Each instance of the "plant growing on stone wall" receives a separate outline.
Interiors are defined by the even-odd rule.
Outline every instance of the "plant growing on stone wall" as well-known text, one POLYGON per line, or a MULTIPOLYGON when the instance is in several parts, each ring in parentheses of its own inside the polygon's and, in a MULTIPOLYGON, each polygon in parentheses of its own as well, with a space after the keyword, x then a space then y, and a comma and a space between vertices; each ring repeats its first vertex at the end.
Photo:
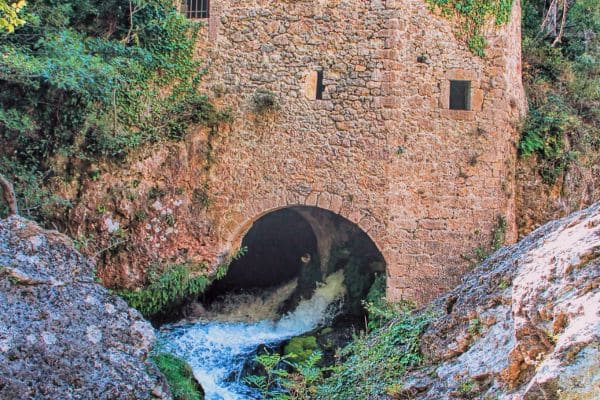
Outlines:
POLYGON ((252 97, 252 105, 255 112, 260 114, 279 109, 277 99, 274 93, 268 90, 263 89, 259 89, 255 91, 252 97))
MULTIPOLYGON (((505 244, 507 225, 507 221, 505 217, 499 214, 496 225, 492 231, 491 240, 489 244, 481 244, 475 247, 471 256, 463 255, 464 259, 470 262, 471 268, 475 268, 480 263, 486 259, 489 255, 498 250, 505 244)), ((477 230, 474 235, 481 235, 481 231, 477 230)))
POLYGON ((459 25, 457 34, 464 39, 472 52, 477 55, 483 57, 485 54, 485 49, 487 45, 483 32, 483 28, 488 21, 493 20, 496 26, 504 25, 509 21, 512 10, 513 0, 427 0, 431 8, 440 12, 443 16, 448 17, 458 18, 459 25))
POLYGON ((217 267, 211 276, 206 275, 207 263, 192 263, 171 265, 160 271, 160 265, 153 264, 148 267, 146 286, 137 290, 121 289, 116 291, 130 306, 137 309, 147 318, 163 314, 178 307, 186 301, 199 295, 209 286, 212 281, 220 279, 225 276, 231 262, 246 254, 246 247, 242 247, 217 267))
POLYGON ((203 208, 205 209, 209 207, 211 203, 211 201, 208 194, 208 185, 204 184, 202 187, 193 189, 192 196, 192 200, 194 204, 198 204, 199 205, 203 208))
POLYGON ((205 275, 195 275, 200 273, 202 265, 194 265, 178 264, 167 267, 162 273, 149 276, 149 282, 147 286, 141 289, 135 290, 122 289, 117 292, 130 306, 140 311, 146 318, 150 318, 179 305, 190 297, 196 296, 200 294, 209 286, 210 281, 205 275))
POLYGON ((497 218, 497 224, 492 233, 492 250, 495 251, 499 250, 505 243, 506 239, 507 221, 505 217, 500 214, 497 218))

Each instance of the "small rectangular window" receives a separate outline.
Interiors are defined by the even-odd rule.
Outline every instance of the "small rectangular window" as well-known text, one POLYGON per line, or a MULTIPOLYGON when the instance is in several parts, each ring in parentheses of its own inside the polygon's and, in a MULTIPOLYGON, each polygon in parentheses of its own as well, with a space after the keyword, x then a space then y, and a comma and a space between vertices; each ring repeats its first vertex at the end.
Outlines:
POLYGON ((471 81, 457 80, 450 80, 450 97, 449 108, 453 110, 471 110, 471 81))
POLYGON ((182 7, 183 11, 187 18, 194 19, 204 19, 209 18, 209 7, 210 3, 209 0, 184 0, 182 7))
POLYGON ((325 89, 325 87, 323 83, 323 72, 324 71, 321 70, 317 71, 316 94, 316 99, 318 100, 322 100, 323 98, 323 93, 325 89))

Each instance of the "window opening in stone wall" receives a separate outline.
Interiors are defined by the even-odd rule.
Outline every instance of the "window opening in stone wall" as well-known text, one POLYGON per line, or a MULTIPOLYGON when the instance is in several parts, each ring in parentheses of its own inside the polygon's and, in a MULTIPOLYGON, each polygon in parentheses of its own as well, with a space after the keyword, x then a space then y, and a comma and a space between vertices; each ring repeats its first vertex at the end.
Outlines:
POLYGON ((209 0, 184 0, 182 7, 183 11, 187 18, 194 19, 204 19, 209 18, 209 4, 210 4, 209 0))
POLYGON ((450 80, 450 97, 449 108, 453 110, 471 110, 471 81, 457 80, 450 80))
POLYGON ((323 93, 325 89, 325 87, 323 83, 323 72, 324 71, 321 70, 317 71, 316 96, 317 101, 318 100, 322 100, 323 98, 323 93))

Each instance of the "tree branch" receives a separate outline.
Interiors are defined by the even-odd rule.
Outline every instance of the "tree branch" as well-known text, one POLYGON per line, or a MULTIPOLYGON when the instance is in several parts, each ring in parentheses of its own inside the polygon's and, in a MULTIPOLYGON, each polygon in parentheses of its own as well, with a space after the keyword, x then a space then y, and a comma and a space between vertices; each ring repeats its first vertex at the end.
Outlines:
POLYGON ((0 186, 3 192, 3 198, 7 205, 9 209, 9 216, 18 215, 18 209, 16 197, 13 186, 4 176, 5 175, 0 174, 0 186))

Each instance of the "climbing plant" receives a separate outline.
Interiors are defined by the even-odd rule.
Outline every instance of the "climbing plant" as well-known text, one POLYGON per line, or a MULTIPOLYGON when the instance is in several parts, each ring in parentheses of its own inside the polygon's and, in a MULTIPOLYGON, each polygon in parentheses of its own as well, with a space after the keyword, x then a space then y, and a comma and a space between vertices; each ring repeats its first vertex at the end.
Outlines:
POLYGON ((513 0, 427 0, 431 8, 438 11, 446 17, 458 18, 459 23, 458 32, 459 36, 464 39, 473 53, 483 57, 485 54, 485 49, 487 45, 483 30, 485 25, 491 20, 498 26, 505 24, 509 21, 512 10, 513 0))

